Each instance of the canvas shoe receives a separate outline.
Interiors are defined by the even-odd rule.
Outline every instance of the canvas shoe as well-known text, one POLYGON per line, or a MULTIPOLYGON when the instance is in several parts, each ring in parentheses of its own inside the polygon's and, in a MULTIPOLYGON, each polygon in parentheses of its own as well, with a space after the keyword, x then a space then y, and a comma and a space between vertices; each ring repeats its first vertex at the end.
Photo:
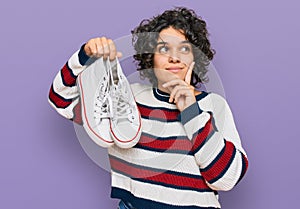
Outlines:
POLYGON ((110 134, 110 119, 112 116, 112 101, 109 94, 109 89, 110 71, 106 67, 105 61, 101 58, 99 58, 85 69, 82 73, 80 73, 77 79, 77 84, 79 88, 80 95, 81 101, 83 126, 85 130, 91 139, 97 144, 102 147, 108 147, 114 144, 110 134))
POLYGON ((115 144, 116 145, 122 148, 129 148, 134 146, 138 142, 141 135, 141 118, 140 113, 137 106, 128 81, 123 73, 118 59, 115 59, 112 63, 108 62, 108 67, 112 71, 110 75, 111 81, 110 91, 110 95, 112 99, 113 112, 113 116, 110 121, 111 129, 111 134, 115 144), (113 77, 113 74, 116 75, 116 78, 113 77))

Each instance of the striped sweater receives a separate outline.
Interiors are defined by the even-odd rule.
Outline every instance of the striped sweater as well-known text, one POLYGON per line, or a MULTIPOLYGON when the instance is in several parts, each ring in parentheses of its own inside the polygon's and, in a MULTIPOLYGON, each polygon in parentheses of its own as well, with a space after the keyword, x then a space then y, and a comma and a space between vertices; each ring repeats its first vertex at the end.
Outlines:
MULTIPOLYGON (((198 101, 180 113, 175 104, 169 103, 169 95, 155 88, 140 84, 132 84, 131 87, 141 114, 143 130, 139 142, 133 147, 129 149, 122 149, 114 145, 108 149, 111 168, 111 181, 112 186, 111 197, 129 201, 135 208, 152 209, 185 209, 220 208, 217 191, 221 190, 226 191, 231 189, 239 182, 246 172, 248 165, 247 157, 240 140, 239 135, 236 129, 232 113, 225 99, 219 95, 214 93, 203 92, 195 97, 198 101)), ((77 75, 86 68, 89 57, 85 54, 82 48, 74 53, 57 75, 54 80, 49 93, 49 102, 60 115, 82 125, 79 97, 76 81, 77 75)))

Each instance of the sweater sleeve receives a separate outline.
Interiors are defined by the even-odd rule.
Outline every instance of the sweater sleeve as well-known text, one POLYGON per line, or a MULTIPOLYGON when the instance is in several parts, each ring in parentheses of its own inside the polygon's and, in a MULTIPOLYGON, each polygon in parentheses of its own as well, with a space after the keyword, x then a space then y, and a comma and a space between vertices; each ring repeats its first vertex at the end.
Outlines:
POLYGON ((58 73, 55 77, 51 86, 49 93, 48 100, 50 104, 59 114, 68 119, 72 120, 77 123, 82 124, 81 115, 81 111, 79 97, 79 92, 76 83, 77 76, 84 70, 89 59, 89 57, 85 54, 84 49, 84 44, 80 49, 74 53, 58 73))
POLYGON ((247 156, 241 144, 240 138, 235 125, 232 113, 226 100, 221 96, 211 93, 203 104, 201 100, 193 105, 184 110, 181 114, 181 120, 188 136, 192 143, 192 153, 195 157, 195 159, 200 168, 200 172, 210 187, 215 190, 221 190, 226 191, 232 189, 243 177, 248 167, 248 161, 247 156))

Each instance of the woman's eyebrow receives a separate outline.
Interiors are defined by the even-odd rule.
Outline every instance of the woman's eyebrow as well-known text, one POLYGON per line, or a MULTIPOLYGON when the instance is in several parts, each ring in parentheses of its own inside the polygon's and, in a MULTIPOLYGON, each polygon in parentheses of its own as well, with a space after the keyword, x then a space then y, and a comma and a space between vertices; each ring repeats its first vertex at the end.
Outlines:
POLYGON ((190 44, 190 41, 186 40, 184 41, 182 41, 181 44, 187 43, 190 44))
MULTIPOLYGON (((157 43, 157 45, 161 44, 164 45, 168 44, 168 42, 162 41, 161 41, 157 43)), ((180 42, 180 44, 186 44, 184 43, 192 44, 187 40, 180 42)))
POLYGON ((162 42, 158 42, 157 45, 162 44, 162 45, 166 45, 167 43, 168 42, 160 41, 162 42))

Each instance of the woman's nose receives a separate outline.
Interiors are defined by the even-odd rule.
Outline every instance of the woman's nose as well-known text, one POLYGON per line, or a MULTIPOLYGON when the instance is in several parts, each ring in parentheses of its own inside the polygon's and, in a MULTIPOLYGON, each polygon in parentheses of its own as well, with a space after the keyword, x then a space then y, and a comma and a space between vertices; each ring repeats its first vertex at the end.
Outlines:
POLYGON ((169 56, 168 61, 172 63, 179 63, 180 61, 180 60, 176 54, 172 53, 173 54, 169 54, 169 56))

